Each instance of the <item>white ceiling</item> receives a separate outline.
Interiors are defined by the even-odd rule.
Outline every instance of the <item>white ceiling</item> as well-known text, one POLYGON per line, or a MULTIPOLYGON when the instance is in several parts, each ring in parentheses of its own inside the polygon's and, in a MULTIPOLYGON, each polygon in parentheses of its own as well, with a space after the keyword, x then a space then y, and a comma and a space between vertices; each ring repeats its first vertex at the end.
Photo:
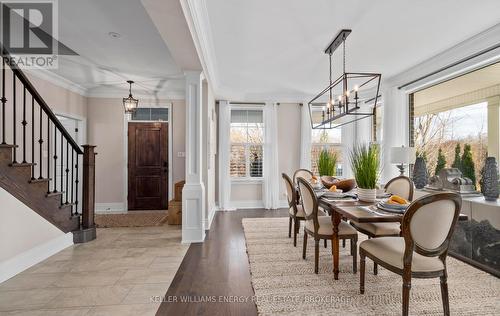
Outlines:
MULTIPOLYGON (((314 95, 326 86, 328 79, 328 56, 322 53, 327 45, 342 27, 354 30, 347 40, 347 71, 379 71, 385 79, 389 78, 443 51, 500 22, 500 0, 471 1, 467 0, 382 0, 374 1, 352 0, 348 1, 334 0, 316 0, 312 1, 296 0, 233 0, 205 0, 209 29, 212 39, 213 61, 216 72, 216 84, 223 93, 237 95, 246 100, 259 100, 272 98, 309 97, 314 95)), ((334 56, 335 72, 339 75, 340 55, 338 50, 334 56)))
POLYGON ((184 70, 201 69, 191 37, 178 0, 85 0, 59 0, 59 41, 77 52, 80 56, 59 56, 59 69, 53 71, 58 75, 86 89, 89 95, 96 96, 123 95, 128 88, 126 80, 136 81, 133 91, 135 95, 151 95, 163 97, 184 95, 184 70), (117 39, 110 37, 109 32, 118 32, 122 36, 117 39), (176 33, 164 32, 174 28, 176 33), (166 43, 169 39, 173 44, 167 47, 166 43))

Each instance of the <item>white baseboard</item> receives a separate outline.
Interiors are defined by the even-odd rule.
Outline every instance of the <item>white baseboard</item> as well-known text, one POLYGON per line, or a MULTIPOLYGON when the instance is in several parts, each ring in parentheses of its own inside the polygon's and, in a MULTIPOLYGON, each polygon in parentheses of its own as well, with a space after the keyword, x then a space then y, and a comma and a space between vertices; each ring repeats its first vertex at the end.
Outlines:
POLYGON ((262 200, 242 200, 240 201, 232 201, 231 204, 232 208, 239 209, 257 209, 264 208, 264 204, 262 200))
POLYGON ((288 201, 286 200, 280 200, 279 204, 279 208, 287 208, 287 209, 289 208, 288 201))
POLYGON ((213 221, 216 212, 220 210, 219 209, 218 206, 214 206, 211 210, 209 210, 208 218, 209 219, 204 221, 204 226, 205 230, 209 230, 213 221))
POLYGON ((39 245, 16 256, 0 263, 0 283, 6 281, 19 273, 44 260, 62 250, 72 245, 73 245, 73 233, 68 233, 51 240, 43 244, 39 245))
POLYGON ((96 203, 95 208, 95 212, 98 213, 122 213, 126 212, 124 203, 96 203))

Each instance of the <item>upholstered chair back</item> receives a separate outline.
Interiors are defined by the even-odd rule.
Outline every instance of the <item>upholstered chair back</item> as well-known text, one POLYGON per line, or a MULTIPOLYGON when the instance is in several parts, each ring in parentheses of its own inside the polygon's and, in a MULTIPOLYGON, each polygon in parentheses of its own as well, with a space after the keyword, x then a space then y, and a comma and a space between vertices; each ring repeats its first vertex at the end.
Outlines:
POLYGON ((300 176, 297 180, 301 197, 301 201, 305 215, 306 221, 313 221, 315 229, 316 232, 319 226, 318 221, 318 201, 313 189, 310 183, 300 176))
POLYGON ((385 188, 386 192, 400 196, 408 200, 408 201, 412 201, 413 200, 413 196, 414 188, 413 181, 409 178, 405 176, 399 176, 397 177, 392 179, 386 184, 385 188))
POLYGON ((296 198, 295 189, 289 176, 284 173, 282 173, 282 177, 285 183, 286 193, 288 204, 291 209, 293 209, 293 213, 296 214, 297 210, 296 209, 296 198))
POLYGON ((304 178, 306 181, 310 181, 312 178, 313 174, 310 170, 304 169, 299 169, 297 170, 296 170, 293 177, 294 183, 298 184, 297 183, 297 179, 300 177, 304 178))
POLYGON ((418 253, 428 256, 439 256, 447 251, 452 234, 458 218, 461 206, 461 198, 458 194, 452 193, 439 193, 437 194, 428 195, 416 200, 410 205, 403 218, 402 231, 407 245, 411 242, 418 253))

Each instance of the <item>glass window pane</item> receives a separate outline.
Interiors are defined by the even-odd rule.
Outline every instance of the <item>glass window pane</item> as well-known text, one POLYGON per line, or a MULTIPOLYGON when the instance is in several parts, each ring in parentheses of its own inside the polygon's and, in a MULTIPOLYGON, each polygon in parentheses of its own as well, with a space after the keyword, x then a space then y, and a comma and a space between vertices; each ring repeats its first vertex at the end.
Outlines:
POLYGON ((262 144, 264 140, 263 138, 264 136, 264 131, 262 127, 260 125, 262 124, 249 124, 248 131, 248 143, 255 144, 262 144))
POLYGON ((231 149, 230 172, 230 176, 233 177, 246 177, 246 161, 245 146, 243 145, 231 145, 231 149))
POLYGON ((168 121, 168 108, 151 108, 151 120, 156 121, 160 120, 161 121, 168 121))
POLYGON ((263 150, 261 145, 255 145, 249 147, 249 165, 250 177, 262 177, 263 175, 263 150))
POLYGON ((233 110, 235 109, 231 110, 231 123, 247 123, 247 110, 233 110))
POLYGON ((261 110, 248 110, 248 123, 263 123, 263 111, 261 110))
POLYGON ((246 143, 247 141, 247 129, 248 128, 239 126, 239 124, 230 124, 232 125, 230 129, 230 142, 233 143, 246 143))
POLYGON ((150 120, 150 108, 137 108, 132 114, 132 120, 150 120))

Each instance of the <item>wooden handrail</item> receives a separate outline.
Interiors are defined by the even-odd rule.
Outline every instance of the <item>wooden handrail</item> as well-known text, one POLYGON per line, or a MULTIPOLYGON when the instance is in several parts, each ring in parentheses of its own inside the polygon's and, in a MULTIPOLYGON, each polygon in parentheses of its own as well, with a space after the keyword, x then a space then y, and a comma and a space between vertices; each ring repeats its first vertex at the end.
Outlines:
MULTIPOLYGON (((9 66, 9 68, 13 71, 14 75, 18 78, 39 105, 41 109, 45 112, 52 122, 63 135, 68 142, 71 146, 78 154, 83 155, 83 152, 80 147, 71 136, 64 127, 38 92, 33 85, 22 71, 18 68, 14 68, 9 66)), ((2 47, 2 58, 11 57, 9 53, 2 47)))

